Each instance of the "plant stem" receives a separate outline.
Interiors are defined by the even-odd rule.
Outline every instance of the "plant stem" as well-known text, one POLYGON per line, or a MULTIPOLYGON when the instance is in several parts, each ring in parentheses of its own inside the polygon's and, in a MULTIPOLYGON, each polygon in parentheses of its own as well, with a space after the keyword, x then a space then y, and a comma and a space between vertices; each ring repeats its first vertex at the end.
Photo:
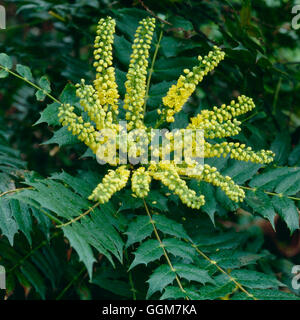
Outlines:
MULTIPOLYGON (((270 192, 263 190, 263 192, 269 195, 280 197, 285 197, 291 199, 291 200, 300 201, 300 198, 290 196, 282 194, 283 193, 278 193, 270 192)), ((244 186, 239 186, 240 188, 252 191, 253 192, 254 192, 258 189, 244 186)))
MULTIPOLYGON (((172 272, 174 272, 176 276, 175 277, 179 287, 181 291, 185 294, 186 294, 186 292, 183 287, 174 267, 173 266, 167 253, 162 242, 157 230, 154 222, 151 215, 147 205, 145 201, 145 199, 143 199, 144 204, 146 211, 151 223, 156 237, 164 253, 164 255, 170 268, 172 272)), ((189 299, 187 295, 185 296, 186 300, 190 300, 189 299)))
POLYGON ((67 222, 56 226, 56 228, 61 228, 71 224, 81 219, 82 218, 87 215, 97 207, 100 205, 100 202, 98 202, 95 204, 86 211, 75 218, 67 222))
POLYGON ((152 75, 154 70, 154 66, 157 56, 158 51, 160 46, 160 43, 162 39, 163 33, 163 25, 159 36, 158 41, 156 45, 155 50, 152 61, 151 66, 149 70, 149 75, 147 80, 146 91, 145 99, 144 104, 144 115, 146 111, 146 109, 147 101, 149 97, 149 92, 151 80, 152 75))
MULTIPOLYGON (((136 293, 137 292, 135 288, 134 289, 134 284, 132 275, 131 271, 128 271, 129 282, 130 284, 131 289, 133 296, 133 300, 137 300, 136 293)), ((128 251, 124 250, 125 254, 125 257, 127 261, 129 261, 127 252, 128 251)), ((128 267, 129 269, 129 264, 128 267)))
POLYGON ((28 189, 35 189, 32 187, 25 187, 21 188, 18 188, 11 190, 6 191, 0 194, 0 198, 8 194, 12 193, 17 192, 28 189))
POLYGON ((0 65, 0 68, 20 79, 24 81, 36 89, 41 91, 52 100, 57 103, 60 104, 61 104, 61 102, 40 87, 29 80, 14 72, 0 65))
POLYGON ((63 290, 57 297, 56 300, 60 300, 65 294, 72 285, 78 280, 81 275, 86 269, 86 267, 83 267, 80 271, 68 284, 63 290))
POLYGON ((63 22, 66 22, 66 19, 62 17, 62 16, 51 10, 47 12, 49 13, 48 14, 59 20, 63 22))
MULTIPOLYGON (((248 292, 238 281, 229 274, 222 268, 217 264, 217 262, 211 259, 197 247, 198 246, 192 243, 191 244, 191 245, 202 257, 208 261, 213 265, 221 272, 230 278, 231 281, 235 283, 235 285, 249 297, 253 299, 254 300, 258 300, 258 299, 248 292)), ((187 239, 186 241, 188 241, 187 239)))
MULTIPOLYGON (((285 197, 292 200, 299 201, 300 201, 300 198, 295 197, 286 195, 281 193, 276 193, 263 190, 260 190, 263 192, 269 195, 280 197, 285 197)), ((241 188, 247 190, 254 191, 252 192, 258 191, 256 190, 258 189, 245 186, 237 185, 241 188)), ((190 180, 193 179, 186 176, 181 175, 180 177, 185 180, 190 180)))

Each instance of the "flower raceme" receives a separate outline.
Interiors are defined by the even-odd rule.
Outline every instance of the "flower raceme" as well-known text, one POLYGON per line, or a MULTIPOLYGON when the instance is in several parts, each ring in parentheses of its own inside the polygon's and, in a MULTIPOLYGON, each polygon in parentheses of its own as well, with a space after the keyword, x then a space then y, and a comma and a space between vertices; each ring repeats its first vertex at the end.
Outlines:
MULTIPOLYGON (((196 149, 195 141, 188 139, 178 142, 184 129, 180 129, 174 134, 169 133, 165 135, 170 143, 164 146, 154 147, 150 144, 154 138, 151 128, 146 127, 144 120, 144 107, 146 99, 146 88, 149 51, 155 27, 155 19, 149 17, 142 20, 137 28, 133 44, 129 67, 125 84, 126 92, 123 102, 128 133, 124 134, 119 115, 121 104, 115 77, 115 70, 113 66, 112 49, 116 22, 110 16, 99 21, 94 46, 94 66, 96 70, 96 78, 92 85, 87 85, 83 79, 76 86, 76 93, 84 110, 91 121, 84 121, 82 116, 76 114, 74 107, 68 104, 62 104, 59 109, 59 119, 62 125, 67 127, 69 131, 88 146, 97 156, 104 157, 105 152, 99 153, 107 142, 111 150, 116 150, 108 163, 113 166, 117 166, 116 170, 110 170, 88 199, 102 203, 109 201, 113 194, 125 187, 131 178, 131 188, 136 197, 145 198, 150 191, 152 179, 159 181, 177 195, 183 203, 192 208, 199 209, 205 202, 204 195, 197 195, 195 191, 189 188, 187 183, 184 179, 188 177, 200 181, 204 181, 222 189, 229 198, 236 202, 243 201, 245 195, 243 190, 228 176, 223 176, 217 169, 206 164, 199 165, 197 161, 187 158, 180 162, 164 158, 165 153, 176 153, 178 146, 182 144, 183 148, 196 149), (142 164, 137 161, 132 165, 124 164, 121 154, 125 154, 136 159, 143 156, 146 160, 142 164), (149 160, 147 151, 156 156, 158 161, 149 160), (109 145, 111 136, 116 136, 120 137, 109 145), (103 137, 102 130, 109 130, 110 134, 103 137), (146 148, 140 143, 143 139, 147 141, 146 148), (142 134, 135 133, 142 130, 142 134)), ((211 110, 203 110, 196 116, 191 118, 186 130, 203 132, 203 154, 204 158, 227 156, 237 160, 264 164, 273 161, 273 152, 265 150, 255 151, 240 142, 225 142, 213 143, 211 139, 235 136, 241 131, 240 124, 236 117, 252 110, 255 106, 251 98, 241 95, 235 101, 231 101, 229 105, 214 106, 211 110)), ((169 123, 174 122, 174 115, 182 110, 184 105, 206 75, 216 67, 224 58, 225 54, 220 48, 214 46, 212 50, 204 57, 199 56, 197 65, 190 70, 184 69, 176 84, 172 85, 162 100, 163 107, 157 109, 160 118, 156 124, 162 129, 167 127, 169 123)))
MULTIPOLYGON (((167 94, 163 99, 163 103, 165 107, 162 113, 166 118, 166 122, 174 122, 174 114, 179 112, 182 108, 185 103, 194 91, 199 82, 201 82, 205 76, 217 66, 220 61, 224 59, 225 53, 221 51, 218 47, 214 46, 213 51, 209 52, 209 54, 203 58, 199 55, 198 59, 201 63, 199 65, 194 67, 191 72, 189 69, 184 69, 183 71, 186 75, 181 75, 178 80, 176 85, 172 85, 167 94)), ((159 114, 161 111, 159 109, 159 114)))
POLYGON ((146 84, 149 50, 155 26, 155 18, 141 20, 140 25, 137 29, 132 47, 132 51, 130 63, 127 75, 127 81, 125 82, 126 92, 124 99, 124 109, 127 110, 126 115, 126 120, 128 120, 128 129, 136 128, 140 128, 144 126, 143 120, 144 116, 144 108, 143 108, 146 91, 146 84))

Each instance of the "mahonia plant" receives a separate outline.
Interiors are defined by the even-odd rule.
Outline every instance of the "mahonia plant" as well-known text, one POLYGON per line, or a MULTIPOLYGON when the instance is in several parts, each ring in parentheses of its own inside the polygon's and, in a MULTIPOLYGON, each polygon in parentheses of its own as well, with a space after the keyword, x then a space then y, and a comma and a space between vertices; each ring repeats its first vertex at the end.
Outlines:
MULTIPOLYGON (((86 121, 74 112, 74 107, 69 104, 62 104, 59 109, 59 121, 66 127, 92 150, 94 154, 99 155, 99 151, 109 139, 109 134, 104 138, 100 131, 107 129, 110 134, 119 136, 116 146, 117 153, 110 157, 108 163, 112 166, 117 166, 116 170, 110 170, 101 183, 94 189, 89 199, 103 203, 107 202, 115 193, 125 187, 131 175, 131 187, 134 195, 141 198, 147 197, 152 179, 158 180, 176 194, 184 204, 190 207, 199 209, 205 202, 204 195, 197 195, 195 191, 189 188, 185 181, 187 177, 207 182, 221 188, 229 198, 236 202, 242 201, 245 196, 244 191, 228 176, 223 176, 217 169, 206 164, 202 165, 201 173, 190 171, 197 166, 191 159, 186 159, 181 163, 162 159, 165 151, 171 152, 176 150, 175 137, 170 134, 165 134, 171 143, 167 146, 154 149, 148 145, 148 149, 160 159, 156 163, 152 160, 145 164, 138 163, 134 165, 124 163, 120 153, 128 152, 128 156, 139 158, 146 156, 148 151, 137 143, 142 138, 151 140, 154 136, 150 128, 146 127, 144 119, 147 84, 147 72, 149 51, 155 27, 155 19, 149 17, 144 19, 140 22, 135 34, 127 77, 125 84, 126 92, 122 105, 116 82, 115 70, 113 66, 112 49, 116 22, 110 16, 99 20, 94 46, 94 52, 96 75, 93 85, 87 85, 83 79, 76 87, 76 92, 81 104, 91 121, 86 121), (124 129, 119 123, 119 110, 122 106, 126 111, 125 118, 127 125, 128 134, 124 135, 124 129), (144 129, 137 140, 134 132, 144 129)), ((205 139, 224 138, 237 135, 240 131, 240 122, 235 118, 252 110, 255 106, 252 99, 243 95, 228 105, 215 106, 210 110, 203 110, 196 116, 191 119, 186 129, 193 130, 201 130, 204 134, 204 158, 227 156, 239 160, 263 164, 272 162, 274 156, 272 151, 262 150, 256 152, 244 144, 237 142, 228 142, 212 143, 205 139)), ((163 107, 157 109, 159 117, 156 128, 166 128, 169 123, 174 122, 174 115, 181 111, 186 102, 206 75, 216 67, 224 59, 225 53, 215 45, 212 50, 204 57, 198 56, 198 63, 192 70, 184 69, 176 84, 172 85, 166 95, 162 100, 163 107)), ((184 147, 191 145, 195 147, 192 141, 184 140, 184 147)), ((181 134, 183 129, 179 129, 176 134, 181 134)))

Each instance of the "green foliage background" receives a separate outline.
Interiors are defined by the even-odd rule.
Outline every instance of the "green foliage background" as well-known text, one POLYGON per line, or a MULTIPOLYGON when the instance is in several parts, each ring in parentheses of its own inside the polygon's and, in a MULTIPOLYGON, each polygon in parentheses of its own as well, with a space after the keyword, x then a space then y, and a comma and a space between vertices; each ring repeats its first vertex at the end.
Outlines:
POLYGON ((0 30, 0 51, 11 57, 12 61, 4 55, 0 55, 0 65, 13 70, 61 101, 77 104, 73 85, 83 78, 93 80, 92 47, 97 21, 108 14, 117 20, 114 54, 118 85, 123 95, 132 39, 139 20, 151 13, 167 22, 158 19, 154 45, 163 29, 163 34, 153 72, 146 118, 148 125, 154 123, 161 98, 183 69, 194 65, 197 55, 205 55, 215 43, 226 52, 226 58, 213 74, 206 77, 171 127, 184 127, 190 117, 203 109, 226 103, 241 93, 253 98, 257 108, 243 119, 242 131, 236 139, 256 149, 272 149, 276 154, 275 161, 267 167, 225 159, 214 159, 209 162, 244 188, 247 193, 246 201, 239 206, 227 198, 223 192, 205 183, 191 183, 191 187, 204 194, 207 202, 201 210, 187 209, 175 195, 167 196, 167 190, 155 183, 147 201, 150 210, 147 215, 143 202, 132 197, 130 188, 119 192, 108 204, 96 207, 86 199, 106 172, 108 167, 98 165, 83 146, 58 124, 57 105, 43 93, 1 69, 0 78, 0 262, 7 269, 7 299, 176 299, 298 299, 299 293, 291 287, 292 267, 300 263, 299 208, 300 186, 300 93, 299 88, 300 32, 291 28, 293 1, 278 0, 210 1, 188 0, 135 1, 81 0, 70 1, 14 0, 4 2, 8 17, 6 30, 0 30), (82 218, 63 228, 58 225, 82 215, 82 218))

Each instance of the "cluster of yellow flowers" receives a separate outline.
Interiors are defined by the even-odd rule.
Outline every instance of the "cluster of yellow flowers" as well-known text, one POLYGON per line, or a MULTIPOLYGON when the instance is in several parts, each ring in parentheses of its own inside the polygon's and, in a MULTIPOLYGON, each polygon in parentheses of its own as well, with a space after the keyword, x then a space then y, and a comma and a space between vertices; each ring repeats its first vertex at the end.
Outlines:
POLYGON ((217 168, 213 167, 208 166, 210 165, 205 164, 200 176, 197 175, 193 178, 210 183, 216 186, 221 188, 230 199, 236 202, 242 201, 245 196, 245 194, 243 190, 237 185, 234 182, 229 176, 223 176, 219 171, 218 173, 217 168))
POLYGON ((221 156, 225 157, 229 154, 230 157, 237 160, 246 161, 251 161, 251 162, 264 164, 265 163, 269 163, 273 161, 273 152, 269 150, 265 150, 263 149, 257 152, 254 152, 251 147, 246 147, 246 144, 241 144, 237 142, 236 143, 232 142, 224 142, 220 143, 212 144, 205 142, 204 147, 204 154, 206 158, 213 157, 221 157, 221 156))
POLYGON ((97 35, 95 39, 94 49, 94 57, 95 59, 94 66, 96 69, 96 80, 94 81, 94 85, 99 98, 100 105, 102 106, 106 112, 110 106, 113 113, 118 114, 118 102, 119 96, 115 79, 115 72, 114 67, 112 67, 113 58, 112 55, 112 46, 114 39, 115 25, 115 21, 110 16, 105 19, 100 19, 97 29, 97 35))
POLYGON ((159 109, 158 113, 162 113, 165 118, 167 122, 174 122, 174 114, 179 112, 188 99, 194 91, 198 83, 202 81, 204 77, 218 65, 220 61, 224 59, 225 53, 218 48, 219 47, 214 46, 212 51, 210 51, 208 55, 203 58, 199 55, 198 59, 201 63, 197 66, 193 67, 192 72, 188 69, 184 69, 185 76, 181 75, 178 80, 176 85, 172 85, 167 94, 163 99, 163 103, 165 107, 162 111, 159 109))
POLYGON ((172 191, 177 194, 183 203, 190 207, 194 209, 198 209, 205 204, 205 200, 203 195, 197 196, 195 190, 189 189, 185 181, 181 179, 177 171, 177 168, 171 163, 162 162, 158 164, 151 164, 149 170, 149 171, 154 179, 159 180, 172 191))
POLYGON ((241 122, 234 118, 235 117, 250 111, 255 107, 253 100, 243 95, 238 97, 238 103, 233 100, 227 107, 224 103, 220 108, 214 106, 212 111, 210 110, 203 110, 195 117, 191 118, 190 123, 187 128, 192 129, 200 129, 204 130, 205 137, 211 139, 218 138, 222 138, 237 135, 240 131, 240 127, 241 122))
POLYGON ((98 139, 99 133, 95 129, 93 125, 89 122, 84 122, 82 116, 77 116, 74 111, 74 107, 69 104, 62 104, 59 109, 59 113, 58 116, 60 121, 63 126, 67 126, 68 130, 72 132, 72 134, 77 136, 79 140, 83 142, 95 153, 97 152, 98 143, 98 139))
POLYGON ((140 25, 137 30, 135 36, 128 73, 127 74, 127 81, 125 82, 126 92, 124 100, 124 109, 127 110, 126 115, 126 119, 128 121, 128 130, 135 128, 140 128, 144 127, 143 119, 144 117, 144 105, 146 90, 146 84, 149 50, 155 26, 155 18, 147 18, 140 21, 140 25))
POLYGON ((93 200, 98 201, 103 204, 109 201, 113 194, 125 187, 130 175, 130 171, 125 167, 127 166, 121 166, 115 170, 109 170, 109 174, 105 175, 101 183, 95 188, 93 192, 89 197, 90 200, 93 200))
MULTIPOLYGON (((166 132, 165 137, 171 143, 154 148, 151 143, 155 138, 155 134, 143 124, 147 71, 149 51, 156 21, 152 18, 143 19, 137 29, 134 40, 129 68, 125 85, 126 89, 123 107, 126 111, 127 129, 129 134, 123 132, 118 117, 118 110, 121 106, 115 78, 115 71, 112 65, 112 51, 113 37, 116 23, 111 17, 99 21, 95 43, 95 57, 96 79, 92 85, 86 85, 84 79, 77 86, 76 94, 80 99, 80 103, 92 122, 86 122, 74 112, 74 107, 68 104, 61 105, 58 114, 60 122, 89 147, 96 155, 105 141, 100 132, 105 128, 111 130, 110 135, 119 134, 119 139, 116 143, 117 152, 108 163, 112 165, 120 165, 114 170, 110 170, 93 192, 89 199, 103 203, 109 201, 113 194, 125 187, 132 171, 131 187, 134 194, 138 197, 144 198, 148 195, 152 178, 158 180, 176 194, 189 207, 199 209, 205 202, 204 195, 197 195, 195 191, 189 188, 184 178, 191 178, 206 182, 221 188, 231 200, 238 202, 243 200, 245 196, 244 191, 228 176, 223 176, 217 169, 206 164, 200 165, 194 160, 187 157, 181 163, 164 158, 164 153, 176 153, 181 147, 195 149, 195 144, 191 136, 182 140, 183 128, 174 133, 166 132), (129 166, 121 161, 121 152, 133 160, 129 166), (149 157, 148 150, 151 155, 151 162, 144 161, 142 165, 133 161, 144 156, 147 161, 149 157), (152 156, 157 157, 159 161, 153 161, 152 156), (139 134, 135 132, 144 129, 143 133, 139 134), (146 147, 143 141, 147 141, 146 147)), ((204 158, 227 156, 238 160, 259 163, 269 163, 274 159, 271 151, 262 150, 255 152, 251 148, 237 142, 228 142, 212 143, 204 139, 223 138, 236 135, 241 131, 240 122, 235 117, 252 110, 255 106, 252 99, 242 95, 228 105, 223 104, 219 108, 215 106, 210 110, 203 110, 196 116, 191 119, 187 129, 192 132, 199 130, 203 132, 203 136, 199 138, 202 142, 204 158)), ((196 66, 191 70, 185 69, 175 85, 171 86, 167 94, 163 99, 164 110, 159 110, 160 118, 157 123, 164 125, 174 121, 175 113, 180 112, 184 104, 195 90, 197 84, 202 81, 203 77, 213 70, 224 57, 224 52, 215 46, 204 58, 199 57, 200 64, 196 66)))
POLYGON ((88 114, 91 120, 95 123, 97 130, 100 130, 104 128, 114 128, 112 113, 111 111, 105 111, 101 103, 97 92, 92 85, 85 85, 85 79, 81 79, 81 84, 76 84, 77 89, 76 94, 80 99, 80 103, 88 114))
POLYGON ((138 197, 143 198, 147 196, 150 190, 151 177, 148 171, 143 167, 140 167, 136 170, 135 170, 132 176, 132 190, 138 197))

